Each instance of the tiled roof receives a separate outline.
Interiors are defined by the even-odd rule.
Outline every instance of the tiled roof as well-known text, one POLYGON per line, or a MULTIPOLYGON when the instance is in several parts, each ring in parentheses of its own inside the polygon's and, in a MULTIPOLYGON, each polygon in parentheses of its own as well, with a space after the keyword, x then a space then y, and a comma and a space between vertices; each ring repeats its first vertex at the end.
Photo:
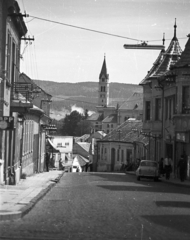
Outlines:
POLYGON ((151 79, 150 81, 151 76, 153 76, 158 67, 161 62, 163 58, 163 53, 164 55, 165 50, 161 50, 158 57, 157 58, 152 67, 145 77, 139 84, 139 85, 143 85, 147 84, 151 82, 151 79))
POLYGON ((90 134, 84 134, 83 136, 79 137, 75 137, 75 142, 81 142, 81 141, 85 142, 90 136, 90 134))
POLYGON ((101 122, 104 123, 117 123, 117 114, 112 114, 108 116, 101 122))
POLYGON ((105 136, 102 140, 117 141, 126 141, 132 133, 136 132, 138 131, 139 133, 142 129, 142 121, 138 120, 128 120, 126 121, 111 132, 105 136))
POLYGON ((93 113, 92 115, 87 118, 87 120, 92 121, 102 121, 103 119, 103 114, 101 113, 93 113))
POLYGON ((188 36, 189 38, 185 46, 184 52, 183 50, 180 60, 174 65, 174 69, 175 68, 181 67, 188 66, 190 67, 190 33, 188 36))
POLYGON ((119 110, 142 110, 143 108, 143 93, 135 92, 137 93, 135 93, 125 102, 120 106, 119 110))
POLYGON ((89 153, 90 147, 91 144, 87 142, 78 142, 75 144, 77 144, 87 152, 89 153))
POLYGON ((180 58, 182 51, 177 38, 173 38, 167 50, 164 54, 163 59, 157 69, 152 77, 156 78, 162 76, 166 71, 170 70, 170 69, 180 58))
POLYGON ((174 26, 174 36, 170 43, 168 48, 165 52, 161 52, 151 70, 150 71, 140 84, 145 84, 149 82, 151 82, 151 80, 157 78, 161 76, 167 71, 174 65, 175 65, 180 58, 182 51, 177 38, 176 35, 176 23, 174 26))

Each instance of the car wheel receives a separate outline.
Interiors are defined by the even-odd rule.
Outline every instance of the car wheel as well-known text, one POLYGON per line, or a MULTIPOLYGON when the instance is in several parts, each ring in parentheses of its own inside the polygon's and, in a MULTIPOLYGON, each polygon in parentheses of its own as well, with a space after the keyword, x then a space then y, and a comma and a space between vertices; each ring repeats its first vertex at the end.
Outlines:
POLYGON ((140 176, 139 177, 138 175, 137 180, 140 181, 140 176))

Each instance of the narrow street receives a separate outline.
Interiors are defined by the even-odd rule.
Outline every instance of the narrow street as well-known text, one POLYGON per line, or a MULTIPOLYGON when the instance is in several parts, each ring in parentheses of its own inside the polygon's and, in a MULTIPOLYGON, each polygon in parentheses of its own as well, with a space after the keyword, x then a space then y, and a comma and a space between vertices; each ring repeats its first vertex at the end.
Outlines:
POLYGON ((161 182, 156 182, 149 180, 136 181, 136 177, 132 175, 127 175, 120 173, 65 173, 59 182, 44 198, 40 200, 32 210, 20 220, 0 222, 0 239, 49 239, 72 239, 76 240, 93 239, 127 239, 150 240, 166 240, 171 239, 190 240, 190 192, 188 188, 176 186, 161 182))

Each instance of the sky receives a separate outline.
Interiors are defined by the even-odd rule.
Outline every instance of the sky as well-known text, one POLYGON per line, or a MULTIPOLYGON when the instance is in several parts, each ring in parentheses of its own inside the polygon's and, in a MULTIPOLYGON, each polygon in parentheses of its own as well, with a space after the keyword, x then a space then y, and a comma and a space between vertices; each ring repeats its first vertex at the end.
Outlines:
POLYGON ((105 55, 110 82, 128 83, 139 84, 150 69, 159 54, 159 50, 140 50, 124 49, 123 44, 137 44, 147 40, 149 44, 162 44, 163 34, 165 32, 165 47, 167 48, 174 34, 174 29, 175 17, 177 24, 177 35, 180 45, 183 51, 187 40, 187 36, 190 32, 189 24, 190 22, 190 0, 17 0, 20 8, 23 13, 29 14, 29 17, 24 18, 28 31, 27 36, 34 37, 35 41, 22 41, 21 50, 21 72, 26 73, 31 79, 45 80, 59 82, 98 82, 101 69, 105 55), (45 21, 37 18, 43 18, 45 21), (109 33, 110 35, 102 33, 109 33))

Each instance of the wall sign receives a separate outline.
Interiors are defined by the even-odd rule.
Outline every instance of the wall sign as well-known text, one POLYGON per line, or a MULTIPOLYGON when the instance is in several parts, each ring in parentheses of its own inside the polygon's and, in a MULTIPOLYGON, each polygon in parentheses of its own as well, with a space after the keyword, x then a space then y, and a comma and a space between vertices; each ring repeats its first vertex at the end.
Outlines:
POLYGON ((13 130, 14 128, 14 117, 10 116, 12 117, 6 116, 2 116, 4 117, 0 117, 0 129, 5 130, 13 130))
POLYGON ((180 132, 176 133, 176 141, 185 142, 189 142, 189 134, 188 134, 184 132, 180 132))

